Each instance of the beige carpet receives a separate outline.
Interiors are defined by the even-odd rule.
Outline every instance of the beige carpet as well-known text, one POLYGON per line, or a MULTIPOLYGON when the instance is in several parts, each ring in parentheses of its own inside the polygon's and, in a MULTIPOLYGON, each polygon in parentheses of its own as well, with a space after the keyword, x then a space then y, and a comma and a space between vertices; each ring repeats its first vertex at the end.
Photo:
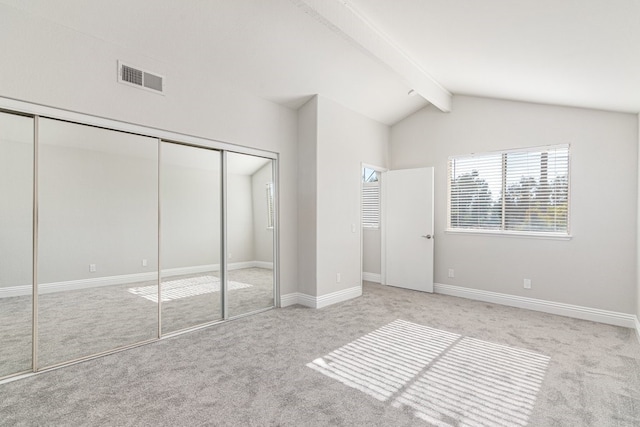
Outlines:
MULTIPOLYGON (((43 294, 39 296, 39 366, 45 367, 158 337, 157 286, 145 282, 43 294)), ((165 334, 221 319, 221 297, 217 272, 173 277, 163 283, 164 295, 172 298, 162 301, 162 329, 165 334)), ((31 369, 31 296, 0 298, 0 376, 31 369)), ((273 306, 273 271, 259 268, 247 268, 229 271, 229 289, 228 300, 230 317, 273 306)))
POLYGON ((0 386, 0 425, 131 426, 446 426, 640 426, 640 347, 633 330, 546 314, 451 297, 367 284, 360 298, 317 310, 298 306, 276 309, 0 386))

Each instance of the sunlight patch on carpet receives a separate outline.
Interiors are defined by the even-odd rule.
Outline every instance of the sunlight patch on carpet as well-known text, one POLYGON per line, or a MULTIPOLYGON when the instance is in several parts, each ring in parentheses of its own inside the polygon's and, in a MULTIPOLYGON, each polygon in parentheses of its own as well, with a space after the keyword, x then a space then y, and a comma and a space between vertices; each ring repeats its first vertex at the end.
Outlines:
POLYGON ((428 422, 440 427, 465 426, 526 426, 544 377, 550 358, 530 351, 492 343, 400 320, 396 320, 306 365, 307 366, 350 387, 357 389, 381 401, 389 401, 393 407, 409 407, 414 411, 414 415, 428 422))
MULTIPOLYGON (((195 277, 162 282, 162 294, 161 301, 165 302, 193 296, 201 295, 220 291, 220 278, 213 276, 200 276, 195 277)), ((131 293, 140 296, 154 302, 158 303, 158 292, 156 284, 150 286, 136 287, 127 289, 131 293)), ((244 283, 232 281, 228 281, 227 290, 234 290, 252 287, 252 285, 244 283)))

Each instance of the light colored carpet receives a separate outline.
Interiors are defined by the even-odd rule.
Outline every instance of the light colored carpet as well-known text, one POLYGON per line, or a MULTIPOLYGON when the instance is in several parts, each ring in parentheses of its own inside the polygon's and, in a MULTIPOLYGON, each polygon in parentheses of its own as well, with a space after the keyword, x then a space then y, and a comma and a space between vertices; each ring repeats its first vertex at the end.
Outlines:
MULTIPOLYGON (((164 302, 216 292, 220 292, 221 286, 220 278, 208 274, 203 276, 199 276, 173 280, 162 282, 161 293, 161 300, 164 302)), ((147 299, 155 303, 158 303, 158 289, 157 285, 149 285, 151 286, 133 287, 128 289, 129 292, 147 299)), ((227 288, 229 291, 251 287, 253 285, 232 281, 227 281, 227 288)))
POLYGON ((549 357, 529 351, 479 340, 401 320, 396 320, 306 365, 329 377, 398 408, 407 407, 414 411, 415 416, 440 427, 463 425, 495 427, 526 426, 547 368, 549 357))
MULTIPOLYGON (((156 285, 136 283, 43 294, 39 296, 39 343, 39 366, 45 367, 158 337, 158 313, 157 304, 128 290, 132 288, 138 288, 138 293, 157 289, 156 285)), ((179 276, 163 283, 163 289, 176 293, 183 284, 182 291, 193 294, 162 302, 162 327, 165 334, 221 319, 221 294, 215 291, 215 285, 202 288, 204 282, 211 283, 209 278, 203 281, 198 277, 212 277, 219 284, 218 273, 213 272, 202 275, 179 276)), ((31 296, 0 298, 0 376, 31 369, 31 296)), ((248 268, 229 271, 230 289, 228 300, 230 317, 259 309, 273 306, 273 271, 259 268, 248 268)))
POLYGON ((0 386, 0 425, 129 426, 441 426, 490 425, 499 416, 505 425, 554 426, 640 426, 640 346, 632 330, 585 321, 451 297, 367 284, 360 298, 318 310, 298 306, 272 310, 0 386), (329 366, 338 359, 351 371, 378 366, 375 373, 365 374, 381 382, 402 385, 379 398, 307 366, 322 360, 329 366), (403 338, 391 332, 397 327, 413 330, 403 338), (408 365, 401 369, 399 359, 408 365), (494 385, 486 385, 491 377, 494 385))

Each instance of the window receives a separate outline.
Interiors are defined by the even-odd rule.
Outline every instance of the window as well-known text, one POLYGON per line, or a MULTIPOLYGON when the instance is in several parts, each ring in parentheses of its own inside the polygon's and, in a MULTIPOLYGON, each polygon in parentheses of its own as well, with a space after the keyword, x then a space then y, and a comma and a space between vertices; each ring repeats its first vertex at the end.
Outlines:
POLYGON ((380 193, 379 172, 373 169, 367 168, 363 168, 362 181, 362 228, 379 228, 380 224, 380 193))
POLYGON ((485 231, 509 234, 532 234, 569 236, 569 145, 561 145, 464 156, 449 157, 448 166, 448 229, 454 231, 485 231))
POLYGON ((267 213, 267 229, 273 229, 274 225, 274 194, 273 183, 266 183, 266 191, 267 213))

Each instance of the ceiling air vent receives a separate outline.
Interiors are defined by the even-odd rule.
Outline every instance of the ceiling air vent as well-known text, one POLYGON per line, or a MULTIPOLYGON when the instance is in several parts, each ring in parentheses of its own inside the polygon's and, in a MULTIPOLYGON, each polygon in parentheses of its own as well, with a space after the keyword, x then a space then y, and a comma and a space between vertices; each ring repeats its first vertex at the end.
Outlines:
POLYGON ((147 71, 118 62, 118 81, 122 83, 138 87, 139 88, 149 90, 158 93, 163 94, 164 84, 164 77, 159 75, 147 72, 147 71))

